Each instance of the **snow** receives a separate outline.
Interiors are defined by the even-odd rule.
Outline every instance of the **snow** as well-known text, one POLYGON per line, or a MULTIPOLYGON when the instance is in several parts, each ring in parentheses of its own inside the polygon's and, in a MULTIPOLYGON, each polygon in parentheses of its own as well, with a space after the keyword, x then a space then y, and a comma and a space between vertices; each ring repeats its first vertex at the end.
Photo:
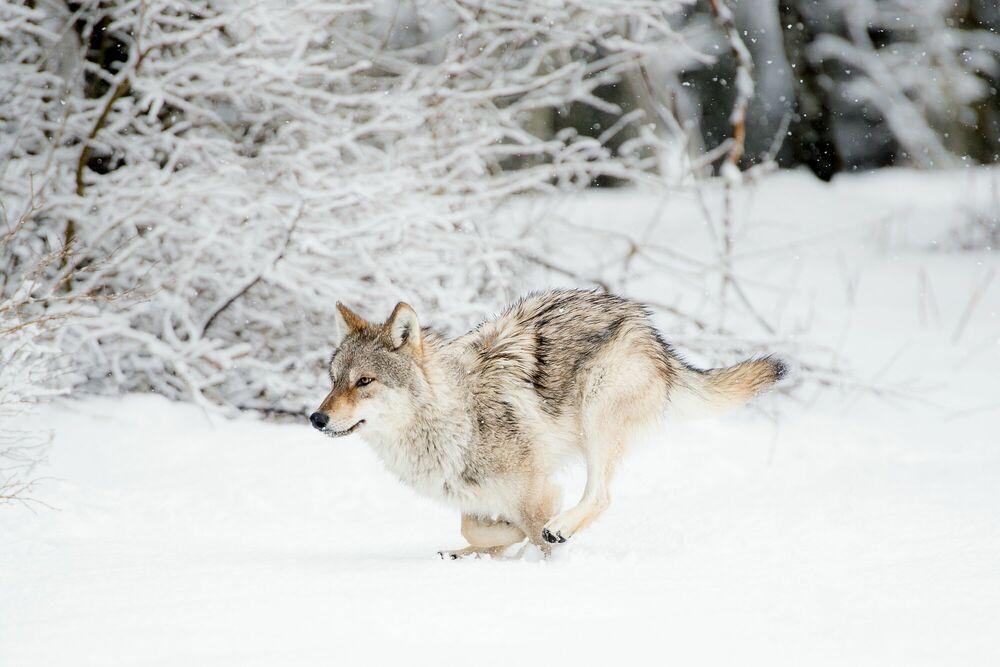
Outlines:
MULTIPOLYGON (((804 339, 834 345, 865 380, 901 391, 877 397, 853 387, 801 391, 793 401, 773 394, 721 419, 674 424, 634 449, 615 480, 612 506, 596 523, 543 561, 533 550, 501 560, 441 561, 435 551, 461 545, 456 512, 416 495, 390 477, 358 437, 329 440, 302 424, 274 424, 247 417, 231 419, 152 395, 64 400, 42 407, 42 418, 56 432, 39 497, 54 508, 0 510, 0 666, 439 664, 628 664, 896 665, 997 664, 1000 654, 1000 454, 995 435, 1000 427, 1000 281, 990 283, 957 336, 972 291, 1000 264, 994 252, 960 253, 947 249, 947 232, 997 174, 918 174, 895 171, 820 183, 800 173, 773 175, 741 202, 736 253, 752 299, 804 339)), ((658 231, 684 252, 699 241, 675 233, 698 207, 682 197, 664 208, 656 196, 632 192, 592 195, 564 203, 562 213, 586 211, 585 223, 611 218, 641 227, 655 210, 664 217, 658 231)), ((582 484, 579 470, 566 478, 571 500, 582 484)), ((635 290, 671 292, 660 278, 635 290)))

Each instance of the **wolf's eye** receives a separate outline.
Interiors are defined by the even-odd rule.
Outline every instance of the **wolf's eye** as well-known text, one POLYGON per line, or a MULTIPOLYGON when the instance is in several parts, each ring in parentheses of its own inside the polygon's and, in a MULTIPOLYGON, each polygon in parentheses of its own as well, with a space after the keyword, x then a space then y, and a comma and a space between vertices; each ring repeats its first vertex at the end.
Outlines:
POLYGON ((355 386, 358 387, 363 387, 373 382, 373 378, 367 377, 361 377, 356 381, 355 386))

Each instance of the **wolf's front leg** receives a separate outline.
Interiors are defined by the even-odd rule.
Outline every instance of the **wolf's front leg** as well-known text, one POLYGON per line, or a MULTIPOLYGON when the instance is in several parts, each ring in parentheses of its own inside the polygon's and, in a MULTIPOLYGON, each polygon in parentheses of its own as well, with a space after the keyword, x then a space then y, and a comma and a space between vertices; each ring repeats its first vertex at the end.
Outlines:
POLYGON ((525 536, 523 531, 505 520, 495 520, 472 515, 462 514, 461 527, 462 536, 469 542, 470 546, 454 550, 444 550, 437 553, 443 558, 456 559, 464 556, 484 554, 494 556, 499 555, 507 547, 523 540, 525 536))

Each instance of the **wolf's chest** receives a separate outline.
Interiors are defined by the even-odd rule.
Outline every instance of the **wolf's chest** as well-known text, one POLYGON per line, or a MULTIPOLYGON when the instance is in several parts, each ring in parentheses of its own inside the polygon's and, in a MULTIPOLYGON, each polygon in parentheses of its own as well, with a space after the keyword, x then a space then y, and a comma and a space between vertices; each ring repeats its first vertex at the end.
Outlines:
POLYGON ((469 480, 465 458, 441 448, 421 448, 405 443, 397 443, 389 446, 375 446, 376 451, 389 471, 394 474, 403 482, 421 494, 457 508, 464 512, 485 515, 499 514, 507 506, 503 495, 496 480, 469 480))
POLYGON ((373 447, 388 470, 397 476, 400 480, 423 494, 433 496, 447 496, 459 486, 460 470, 464 467, 459 457, 440 446, 422 446, 418 443, 403 442, 373 443, 373 447))

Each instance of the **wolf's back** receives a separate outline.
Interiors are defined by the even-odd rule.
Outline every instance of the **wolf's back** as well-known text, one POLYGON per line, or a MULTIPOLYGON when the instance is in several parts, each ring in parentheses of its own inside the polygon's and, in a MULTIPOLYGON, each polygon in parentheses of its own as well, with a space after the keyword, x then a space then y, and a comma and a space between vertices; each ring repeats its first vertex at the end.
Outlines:
POLYGON ((740 406, 778 382, 787 372, 786 364, 777 359, 767 358, 748 360, 730 367, 703 371, 688 367, 679 370, 669 390, 668 401, 668 416, 676 418, 697 418, 718 415, 740 406))

